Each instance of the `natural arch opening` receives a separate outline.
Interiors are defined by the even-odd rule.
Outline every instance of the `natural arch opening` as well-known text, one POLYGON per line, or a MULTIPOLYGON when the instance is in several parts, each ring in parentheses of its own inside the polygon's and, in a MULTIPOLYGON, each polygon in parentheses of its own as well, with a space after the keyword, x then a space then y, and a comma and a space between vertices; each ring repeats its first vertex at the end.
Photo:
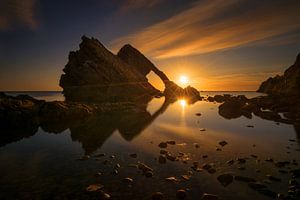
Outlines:
POLYGON ((161 78, 156 74, 152 71, 151 71, 146 75, 148 76, 146 76, 150 84, 154 86, 157 89, 163 92, 165 89, 165 85, 161 78))

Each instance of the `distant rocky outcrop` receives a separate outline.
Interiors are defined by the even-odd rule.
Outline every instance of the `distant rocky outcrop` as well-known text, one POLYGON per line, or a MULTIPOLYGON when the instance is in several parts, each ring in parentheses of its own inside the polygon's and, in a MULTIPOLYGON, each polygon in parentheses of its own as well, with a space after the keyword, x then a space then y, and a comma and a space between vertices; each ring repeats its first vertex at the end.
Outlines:
POLYGON ((262 83, 257 91, 260 92, 269 94, 274 95, 296 96, 300 97, 300 54, 298 54, 295 63, 286 70, 282 76, 278 75, 274 77, 272 77, 268 79, 262 83))
POLYGON ((64 72, 60 80, 60 85, 63 89, 63 92, 67 101, 90 101, 94 102, 113 101, 135 101, 141 99, 159 95, 164 95, 181 96, 184 94, 193 99, 200 99, 199 91, 191 87, 184 89, 181 88, 174 83, 170 81, 166 74, 158 69, 155 65, 136 49, 128 44, 121 48, 117 55, 115 55, 108 50, 96 39, 83 36, 79 51, 70 52, 69 57, 69 61, 63 70, 64 72), (150 73, 151 70, 164 82, 166 91, 163 93, 152 86, 147 80, 146 75, 150 73), (171 90, 170 85, 175 86, 179 89, 179 93, 168 91, 171 90))

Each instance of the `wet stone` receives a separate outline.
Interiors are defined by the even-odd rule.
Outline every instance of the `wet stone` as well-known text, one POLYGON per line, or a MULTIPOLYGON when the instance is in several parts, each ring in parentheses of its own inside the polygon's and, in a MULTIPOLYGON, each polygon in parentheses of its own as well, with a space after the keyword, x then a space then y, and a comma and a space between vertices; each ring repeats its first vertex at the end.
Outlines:
POLYGON ((231 160, 227 161, 227 164, 230 165, 234 164, 234 160, 231 160))
POLYGON ((126 178, 124 178, 123 181, 125 183, 133 183, 133 179, 128 177, 126 178))
POLYGON ((273 162, 275 161, 271 158, 268 158, 264 161, 269 162, 273 162))
POLYGON ((156 192, 152 194, 152 200, 160 200, 164 199, 164 195, 160 192, 156 192))
POLYGON ((218 196, 216 195, 204 193, 201 199, 202 200, 219 200, 218 196))
POLYGON ((199 130, 202 132, 207 131, 205 130, 207 129, 203 128, 199 130))
POLYGON ((167 141, 166 143, 171 145, 175 145, 176 143, 177 142, 170 140, 172 141, 167 141))
POLYGON ((222 151, 222 149, 218 147, 217 146, 216 151, 222 151))
POLYGON ((190 178, 190 176, 188 175, 182 175, 181 177, 185 180, 189 180, 190 178))
POLYGON ((177 180, 176 177, 172 176, 173 177, 168 177, 164 179, 168 182, 178 182, 178 178, 177 180))
POLYGON ((178 191, 177 189, 176 197, 179 199, 185 199, 187 195, 185 190, 183 189, 179 189, 178 191))
POLYGON ((111 197, 109 194, 102 191, 100 191, 100 196, 99 194, 100 200, 104 200, 112 198, 111 197))
POLYGON ((194 115, 198 116, 201 116, 201 113, 197 113, 194 115))
POLYGON ((226 141, 221 141, 220 140, 219 145, 224 146, 228 144, 226 141))
POLYGON ((161 142, 158 146, 161 148, 167 148, 167 143, 165 142, 161 142))
POLYGON ((147 171, 145 174, 146 177, 148 178, 153 177, 153 172, 151 171, 147 171))
POLYGON ((207 155, 203 155, 202 158, 207 158, 208 156, 207 155))
POLYGON ((170 155, 172 154, 168 154, 167 153, 166 158, 171 161, 176 161, 177 159, 177 157, 175 156, 170 155))
POLYGON ((233 181, 233 176, 230 174, 221 174, 223 175, 219 175, 217 178, 218 181, 225 187, 232 183, 233 181))
POLYGON ((87 188, 86 186, 86 191, 90 192, 94 192, 99 190, 103 188, 104 186, 100 184, 93 184, 89 185, 87 188))
POLYGON ((165 164, 167 160, 165 155, 160 155, 158 161, 160 162, 158 163, 165 164))
POLYGON ((169 152, 167 151, 162 149, 161 151, 160 149, 160 154, 167 154, 169 152))
POLYGON ((137 154, 135 153, 129 155, 131 156, 129 157, 133 158, 137 158, 137 154))

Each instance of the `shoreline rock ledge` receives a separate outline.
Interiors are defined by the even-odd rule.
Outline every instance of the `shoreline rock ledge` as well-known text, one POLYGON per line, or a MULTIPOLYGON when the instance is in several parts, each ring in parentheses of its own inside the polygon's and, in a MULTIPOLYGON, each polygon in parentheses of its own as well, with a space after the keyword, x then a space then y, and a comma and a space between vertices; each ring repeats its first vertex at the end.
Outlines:
POLYGON ((128 44, 123 46, 120 50, 117 55, 115 55, 105 48, 97 39, 84 36, 82 36, 82 41, 79 46, 79 50, 70 52, 68 62, 63 70, 65 72, 61 76, 60 81, 60 85, 63 89, 64 95, 67 101, 98 102, 140 101, 141 100, 150 99, 155 96, 178 97, 184 96, 190 99, 200 99, 200 94, 195 88, 189 87, 183 89, 170 80, 165 73, 161 71, 149 60, 135 48, 128 44), (165 85, 165 92, 160 91, 150 84, 146 76, 152 71, 162 80, 165 85))

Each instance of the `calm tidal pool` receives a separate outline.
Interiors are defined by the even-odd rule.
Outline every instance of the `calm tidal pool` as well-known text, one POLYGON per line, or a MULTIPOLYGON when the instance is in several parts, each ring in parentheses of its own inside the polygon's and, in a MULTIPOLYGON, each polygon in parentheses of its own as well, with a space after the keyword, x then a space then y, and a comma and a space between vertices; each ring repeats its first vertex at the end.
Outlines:
MULTIPOLYGON (((287 194, 291 177, 290 170, 299 169, 300 155, 300 129, 290 124, 281 124, 261 119, 255 116, 250 119, 243 117, 231 120, 225 119, 218 114, 218 104, 205 101, 199 101, 190 105, 185 100, 179 100, 171 104, 164 105, 164 98, 158 98, 151 101, 147 106, 147 112, 137 115, 130 113, 123 113, 100 116, 86 123, 75 122, 68 125, 63 124, 47 125, 39 127, 30 127, 26 130, 17 133, 13 130, 1 130, 0 139, 0 199, 99 199, 98 194, 87 192, 85 188, 92 184, 102 184, 105 192, 111 195, 112 199, 151 199, 151 195, 155 192, 162 192, 166 199, 176 199, 176 190, 181 189, 186 190, 187 199, 200 199, 203 193, 209 193, 217 195, 223 200, 242 199, 248 200, 259 199, 270 199, 270 197, 248 187, 248 183, 235 180, 225 187, 218 181, 217 177, 222 174, 229 174, 250 177, 266 185, 269 190, 278 193, 287 194), (153 169, 153 177, 146 177, 141 170, 133 167, 142 162, 153 169), (178 162, 168 158, 164 164, 159 162, 160 153, 161 149, 168 151, 173 156, 178 157, 178 162), (290 161, 289 165, 280 168, 274 164, 279 161, 290 161), (210 173, 201 167, 209 163, 216 172, 210 173), (174 140, 175 144, 168 143, 167 148, 159 148, 159 143, 174 140), (126 177, 133 178, 133 183, 123 183, 126 177), (274 180, 266 175, 271 175, 281 180, 274 180), (175 177, 174 181, 165 181, 169 177, 175 177), (220 146, 220 141, 226 141, 226 145, 220 146), (237 158, 244 159, 245 163, 238 162, 237 158), (229 160, 234 160, 234 164, 228 165, 229 160)), ((52 100, 63 100, 62 94, 58 92, 25 93, 39 99, 52 100)), ((235 92, 234 95, 243 94, 251 98, 261 94, 252 92, 244 93, 235 92)), ((202 92, 201 96, 220 94, 215 92, 202 92)))

